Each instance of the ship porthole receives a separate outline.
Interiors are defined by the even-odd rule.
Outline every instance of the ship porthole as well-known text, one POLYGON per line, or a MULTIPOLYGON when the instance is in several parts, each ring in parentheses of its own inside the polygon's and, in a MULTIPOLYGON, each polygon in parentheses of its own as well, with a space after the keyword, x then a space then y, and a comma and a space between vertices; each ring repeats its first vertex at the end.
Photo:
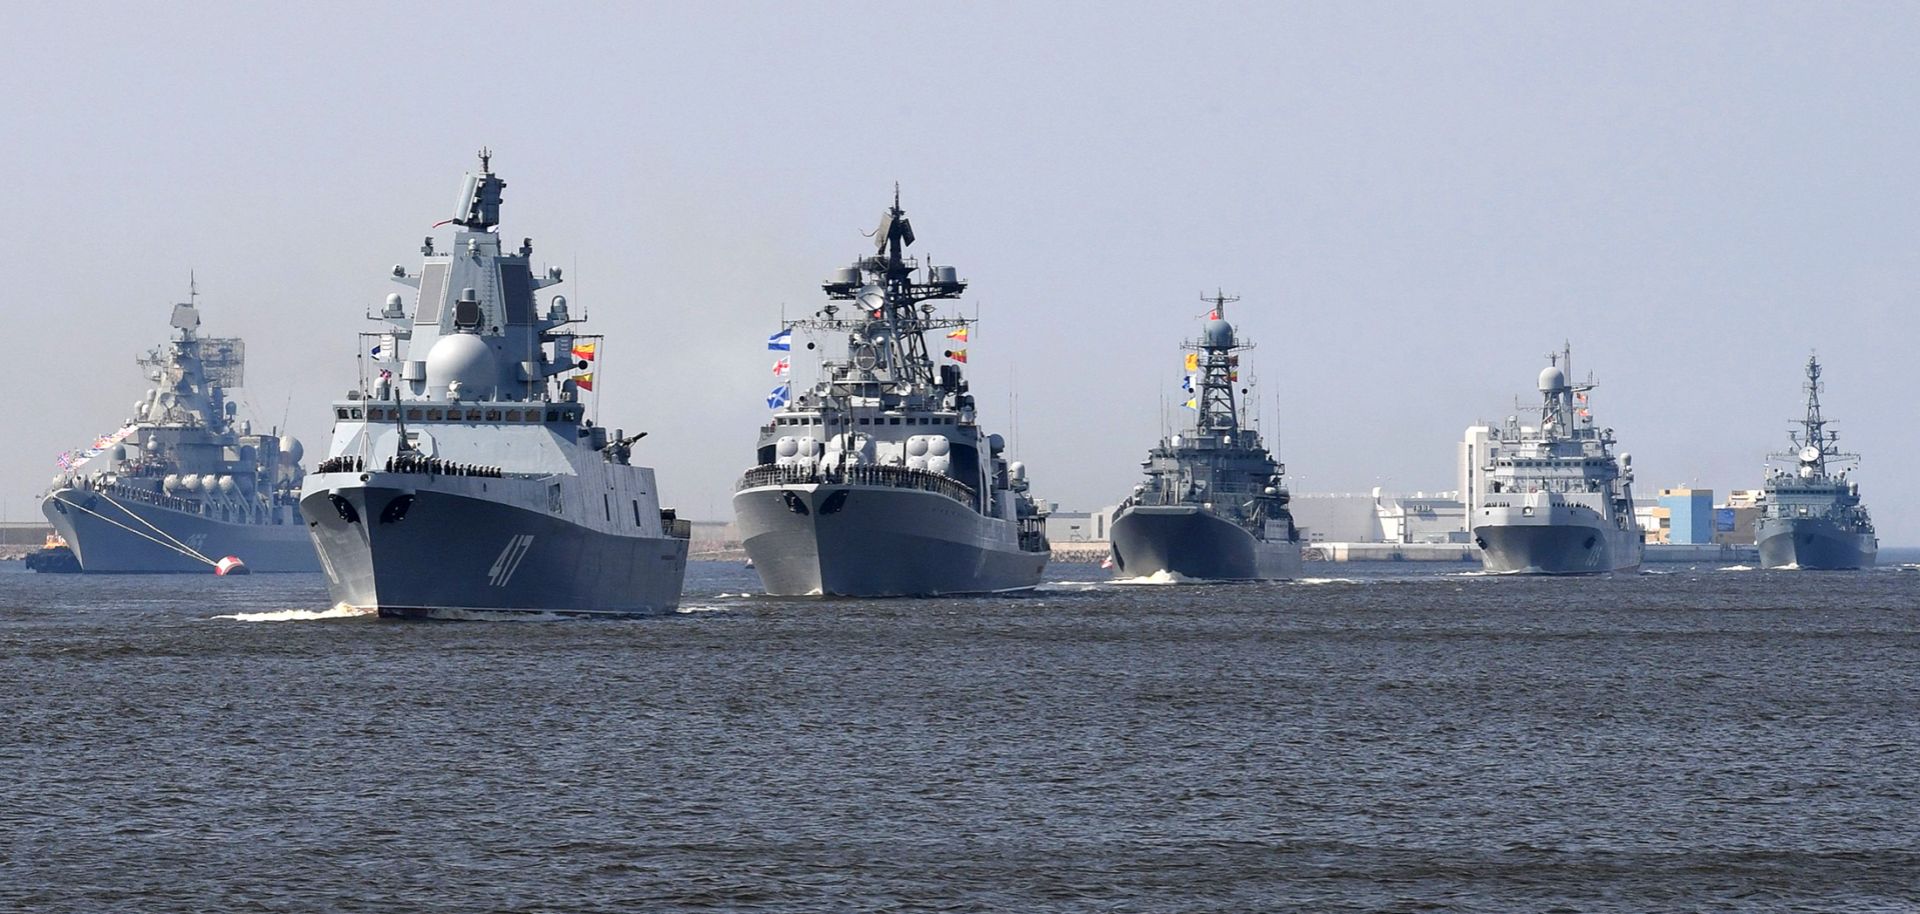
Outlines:
POLYGON ((1591 550, 1597 544, 1597 537, 1589 536, 1584 543, 1584 548, 1591 550))

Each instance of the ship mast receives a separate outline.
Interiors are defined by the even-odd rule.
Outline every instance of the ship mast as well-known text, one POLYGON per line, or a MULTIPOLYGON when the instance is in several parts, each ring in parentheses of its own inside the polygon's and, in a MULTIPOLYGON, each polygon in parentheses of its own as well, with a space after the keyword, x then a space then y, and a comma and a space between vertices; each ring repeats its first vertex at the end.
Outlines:
POLYGON ((1233 353, 1252 348, 1252 344, 1240 341, 1225 315, 1225 305, 1239 300, 1239 296, 1228 296, 1218 289, 1213 296, 1202 295, 1201 300, 1213 306, 1200 338, 1187 344, 1187 349, 1194 353, 1198 373, 1194 404, 1197 412, 1196 429, 1199 433, 1222 432, 1233 434, 1240 429, 1234 389, 1238 359, 1233 353))
POLYGON ((1811 479, 1827 479, 1829 462, 1842 462, 1854 459, 1854 455, 1844 454, 1837 449, 1837 432, 1827 430, 1819 399, 1822 370, 1816 356, 1810 355, 1806 364, 1806 380, 1803 386, 1806 394, 1806 415, 1797 423, 1801 429, 1788 431, 1795 452, 1774 456, 1799 461, 1801 477, 1811 479))
POLYGON ((923 278, 915 279, 921 263, 904 252, 917 238, 901 204, 896 183, 894 199, 873 234, 876 254, 856 260, 855 265, 822 285, 830 301, 818 319, 785 321, 787 327, 848 331, 853 335, 849 353, 854 367, 865 375, 864 381, 882 380, 883 386, 901 394, 933 389, 941 383, 925 338, 927 330, 963 327, 971 322, 963 318, 934 318, 932 301, 958 298, 967 286, 953 268, 928 264, 923 278), (835 301, 851 301, 859 312, 842 318, 835 301))

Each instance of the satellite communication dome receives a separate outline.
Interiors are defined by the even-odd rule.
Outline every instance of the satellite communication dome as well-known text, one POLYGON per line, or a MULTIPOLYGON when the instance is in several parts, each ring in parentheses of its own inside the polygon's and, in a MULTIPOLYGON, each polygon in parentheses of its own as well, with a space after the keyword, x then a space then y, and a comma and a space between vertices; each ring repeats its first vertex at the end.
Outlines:
POLYGON ((1215 348, 1228 348, 1234 345, 1234 336, 1232 327, 1226 320, 1216 318, 1208 321, 1204 328, 1204 336, 1208 346, 1215 348))
POLYGON ((298 439, 291 436, 282 436, 279 440, 279 461, 282 466, 296 466, 304 456, 304 446, 298 439))
POLYGON ((1809 445, 1802 449, 1799 456, 1803 462, 1812 463, 1818 461, 1821 456, 1821 451, 1817 446, 1809 445))
POLYGON ((456 333, 440 338, 429 350, 425 364, 427 386, 431 390, 444 390, 456 383, 469 392, 485 394, 494 388, 498 379, 494 357, 487 343, 475 333, 456 333))
POLYGON ((1550 366, 1542 371, 1539 377, 1539 389, 1544 392, 1556 391, 1566 387, 1566 380, 1564 372, 1557 366, 1550 366))

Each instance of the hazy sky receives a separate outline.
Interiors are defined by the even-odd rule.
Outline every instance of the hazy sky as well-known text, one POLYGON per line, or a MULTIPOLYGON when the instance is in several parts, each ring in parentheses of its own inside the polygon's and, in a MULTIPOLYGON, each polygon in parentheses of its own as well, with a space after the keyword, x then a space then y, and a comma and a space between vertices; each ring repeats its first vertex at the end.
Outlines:
POLYGON ((1798 412, 1801 361, 1815 348, 1828 365, 1827 411, 1865 461, 1857 474, 1886 544, 1920 544, 1920 441, 1911 400, 1920 235, 1920 6, 1886 4, 1338 4, 1304 5, 680 4, 40 5, 11 7, 0 41, 5 332, 17 381, 0 441, 0 491, 9 520, 33 518, 57 453, 117 427, 145 386, 132 358, 165 338, 168 309, 198 272, 207 333, 247 339, 250 414, 323 448, 331 401, 353 383, 356 336, 433 223, 446 218, 482 144, 508 183, 502 233, 570 273, 561 290, 605 333, 604 423, 652 432, 637 453, 657 468, 667 502, 698 518, 726 518, 733 479, 748 466, 771 375, 763 341, 780 316, 817 308, 821 278, 860 253, 897 180, 921 242, 914 251, 959 266, 984 321, 971 346, 973 384, 990 427, 1008 432, 1011 381, 1020 382, 1017 450, 1042 496, 1075 509, 1109 504, 1130 489, 1179 381, 1178 341, 1194 332, 1203 288, 1233 292, 1269 420, 1299 491, 1452 489, 1455 442, 1470 421, 1506 415, 1563 339, 1600 384, 1593 408, 1634 456, 1642 495, 1672 484, 1751 489, 1798 412))

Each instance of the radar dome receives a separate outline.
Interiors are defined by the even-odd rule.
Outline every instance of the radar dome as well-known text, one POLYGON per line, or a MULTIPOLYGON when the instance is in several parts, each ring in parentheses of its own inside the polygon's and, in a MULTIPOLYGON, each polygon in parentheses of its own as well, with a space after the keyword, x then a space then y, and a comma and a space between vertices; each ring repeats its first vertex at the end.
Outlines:
POLYGON ((283 466, 293 466, 299 464, 304 455, 304 445, 296 438, 290 435, 281 437, 278 442, 279 450, 279 463, 283 466))
POLYGON ((426 380, 429 391, 445 391, 456 382, 467 392, 483 394, 492 391, 497 381, 497 369, 493 355, 486 342, 477 335, 469 333, 456 333, 437 340, 428 353, 426 360, 426 380))
POLYGON ((1539 377, 1539 389, 1544 392, 1563 389, 1566 385, 1565 373, 1557 366, 1550 366, 1542 371, 1539 377))
POLYGON ((1216 318, 1208 320, 1204 327, 1204 336, 1208 345, 1215 348, 1230 348, 1234 343, 1232 327, 1226 320, 1216 318))

